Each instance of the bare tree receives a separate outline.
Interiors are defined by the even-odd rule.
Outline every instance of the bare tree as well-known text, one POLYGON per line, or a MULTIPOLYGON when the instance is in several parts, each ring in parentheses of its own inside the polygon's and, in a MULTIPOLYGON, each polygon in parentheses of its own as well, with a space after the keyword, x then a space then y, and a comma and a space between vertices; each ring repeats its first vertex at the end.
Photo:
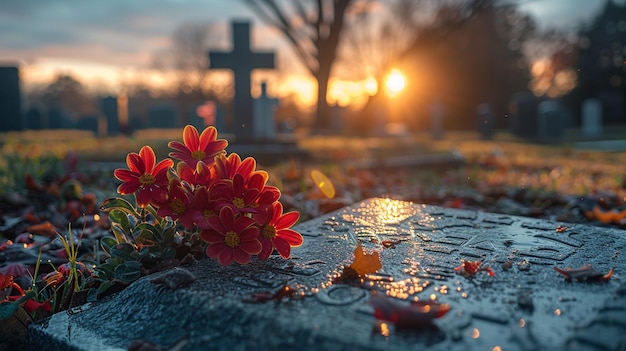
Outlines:
POLYGON ((208 48, 218 44, 218 37, 210 25, 201 23, 184 23, 176 28, 171 37, 171 46, 168 51, 159 55, 154 57, 154 65, 158 68, 164 71, 169 70, 175 72, 176 88, 180 93, 196 95, 200 96, 214 88, 211 86, 207 86, 207 78, 209 74, 208 67, 208 57, 207 52, 208 48))
POLYGON ((317 112, 315 127, 319 130, 326 130, 330 128, 330 110, 327 101, 328 85, 332 69, 335 62, 346 15, 350 6, 358 0, 292 0, 288 1, 272 0, 245 0, 251 9, 257 13, 260 18, 270 25, 280 30, 287 39, 302 62, 318 83, 317 112))

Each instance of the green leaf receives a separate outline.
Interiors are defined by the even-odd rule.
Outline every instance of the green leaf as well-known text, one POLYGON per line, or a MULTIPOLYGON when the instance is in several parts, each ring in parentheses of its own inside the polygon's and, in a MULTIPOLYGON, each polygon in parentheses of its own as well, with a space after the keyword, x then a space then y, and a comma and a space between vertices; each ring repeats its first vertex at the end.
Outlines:
POLYGON ((127 282, 131 282, 141 277, 141 266, 140 262, 136 261, 129 261, 115 268, 115 279, 127 282))
POLYGON ((155 242, 155 237, 154 233, 148 230, 143 230, 139 231, 135 231, 133 234, 135 242, 139 245, 153 245, 155 242))
POLYGON ((113 209, 118 209, 136 217, 140 217, 140 215, 137 211, 135 207, 128 201, 124 199, 119 197, 109 198, 105 200, 100 208, 100 210, 104 212, 108 212, 113 209))
POLYGON ((127 238, 126 233, 123 229, 116 224, 112 224, 111 226, 111 230, 113 233, 115 237, 116 244, 126 243, 127 242, 127 238))
POLYGON ((131 231, 130 227, 130 223, 128 218, 128 214, 123 211, 119 209, 113 208, 115 209, 111 209, 108 215, 111 222, 113 223, 117 223, 124 231, 129 232, 131 231))
POLYGON ((132 261, 137 260, 139 256, 136 250, 131 244, 127 243, 118 244, 111 248, 111 256, 113 256, 132 261))
POLYGON ((116 239, 109 237, 103 237, 100 241, 100 243, 104 251, 110 255, 111 255, 111 248, 120 243, 116 241, 116 239))

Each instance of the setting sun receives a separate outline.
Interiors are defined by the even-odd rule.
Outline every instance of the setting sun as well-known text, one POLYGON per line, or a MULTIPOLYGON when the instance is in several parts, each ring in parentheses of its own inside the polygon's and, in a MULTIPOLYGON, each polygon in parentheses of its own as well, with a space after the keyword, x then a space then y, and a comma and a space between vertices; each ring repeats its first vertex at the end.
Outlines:
POLYGON ((386 78, 385 83, 386 91, 389 96, 394 96, 401 92, 405 88, 406 82, 405 78, 401 71, 397 70, 398 69, 393 69, 386 78))

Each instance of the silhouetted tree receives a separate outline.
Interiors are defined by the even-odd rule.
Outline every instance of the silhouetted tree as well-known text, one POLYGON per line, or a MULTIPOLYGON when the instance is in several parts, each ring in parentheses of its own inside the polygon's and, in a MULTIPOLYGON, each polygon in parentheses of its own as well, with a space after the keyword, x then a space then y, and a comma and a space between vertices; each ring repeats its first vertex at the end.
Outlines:
POLYGON ((97 110, 92 101, 88 96, 80 82, 69 74, 59 74, 42 92, 40 100, 49 107, 61 108, 69 114, 72 118, 76 118, 81 115, 95 114, 97 110))
MULTIPOLYGON (((362 51, 363 58, 341 61, 345 63, 358 61, 370 63, 369 72, 374 72, 379 87, 383 86, 385 76, 391 67, 401 68, 409 78, 404 99, 394 100, 394 109, 403 104, 407 115, 405 121, 413 127, 423 127, 428 124, 429 107, 432 103, 438 101, 445 105, 449 116, 446 120, 446 126, 456 128, 475 127, 476 106, 481 103, 490 103, 498 116, 505 116, 510 94, 526 88, 528 76, 521 46, 535 30, 534 23, 530 17, 516 11, 514 6, 502 5, 495 1, 463 0, 435 2, 425 1, 398 0, 388 4, 386 15, 382 21, 376 17, 367 28, 380 28, 371 30, 374 36, 364 37, 361 24, 356 22, 347 30, 346 38, 363 37, 350 45, 349 56, 362 51), (357 48, 362 45, 373 46, 373 50, 363 51, 357 48), (378 61, 366 61, 366 57, 379 57, 378 61), (381 58, 380 52, 386 53, 381 58)), ((378 118, 378 114, 388 102, 383 93, 381 88, 378 93, 371 97, 362 114, 368 123, 378 118)))
POLYGON ((624 62, 626 62, 626 5, 620 5, 613 1, 607 1, 604 8, 589 26, 580 30, 578 34, 579 39, 577 45, 578 56, 573 66, 578 75, 578 86, 572 94, 571 99, 579 103, 585 99, 594 97, 601 99, 604 105, 603 118, 608 124, 625 123, 624 111, 626 111, 626 71, 624 62))
POLYGON ((281 31, 287 39, 304 65, 318 83, 315 126, 317 130, 328 130, 330 126, 330 109, 327 101, 328 85, 335 60, 348 9, 357 0, 317 0, 313 1, 297 0, 284 1, 276 0, 245 0, 249 7, 259 15, 265 22, 281 31))

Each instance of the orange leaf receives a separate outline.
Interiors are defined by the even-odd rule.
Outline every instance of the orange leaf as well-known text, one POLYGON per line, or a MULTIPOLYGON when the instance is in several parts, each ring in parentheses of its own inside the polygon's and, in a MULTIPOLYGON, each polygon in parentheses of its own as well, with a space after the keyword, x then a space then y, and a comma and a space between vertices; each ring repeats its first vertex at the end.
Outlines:
POLYGON ((378 270, 382 268, 381 259, 380 261, 379 253, 375 251, 369 254, 365 254, 365 253, 360 242, 359 241, 354 253, 354 261, 348 268, 352 269, 358 276, 377 272, 378 270))

